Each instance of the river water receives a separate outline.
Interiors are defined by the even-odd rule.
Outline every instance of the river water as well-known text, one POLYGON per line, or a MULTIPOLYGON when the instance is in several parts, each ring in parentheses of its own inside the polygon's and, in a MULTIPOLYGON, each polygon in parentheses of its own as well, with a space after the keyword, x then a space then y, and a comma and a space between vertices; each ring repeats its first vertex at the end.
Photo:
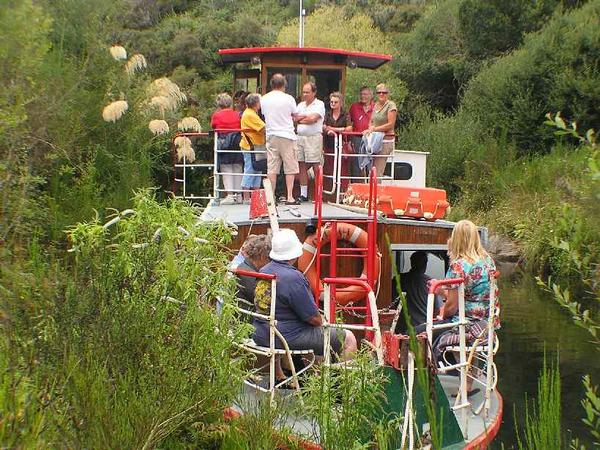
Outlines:
POLYGON ((585 425, 581 421, 584 414, 580 401, 583 397, 582 376, 589 373, 596 384, 600 383, 600 353, 590 341, 590 335, 584 330, 574 325, 568 313, 555 302, 551 295, 539 289, 532 277, 522 276, 510 279, 501 279, 499 284, 500 292, 502 327, 500 331, 500 346, 496 359, 499 372, 499 389, 504 399, 504 421, 494 444, 495 449, 516 447, 515 428, 514 423, 516 418, 521 430, 525 419, 525 395, 531 399, 536 396, 538 376, 543 365, 545 350, 548 363, 555 362, 559 358, 562 392, 562 414, 563 442, 577 436, 588 448, 592 448, 591 439, 585 425))

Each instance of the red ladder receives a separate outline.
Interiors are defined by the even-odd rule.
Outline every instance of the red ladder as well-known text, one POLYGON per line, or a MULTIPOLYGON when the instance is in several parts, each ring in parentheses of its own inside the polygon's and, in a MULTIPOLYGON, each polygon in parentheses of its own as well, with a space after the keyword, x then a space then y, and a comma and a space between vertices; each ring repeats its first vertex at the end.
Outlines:
MULTIPOLYGON (((318 167, 315 179, 315 196, 314 213, 317 217, 317 241, 315 262, 317 275, 320 280, 327 278, 339 278, 337 271, 337 263, 338 257, 349 258, 363 258, 366 262, 366 277, 352 277, 344 276, 343 278, 363 281, 367 282, 372 291, 376 293, 376 285, 378 281, 376 277, 377 251, 377 178, 375 166, 371 169, 369 180, 369 201, 367 206, 366 217, 357 219, 331 219, 323 220, 323 175, 322 168, 318 167), (350 223, 365 229, 368 235, 366 247, 355 247, 347 248, 338 246, 338 223, 350 223), (323 227, 329 227, 329 253, 323 252, 323 227), (325 257, 329 259, 329 273, 324 273, 322 261, 325 257)), ((354 302, 359 304, 340 305, 336 300, 336 291, 343 291, 345 287, 337 287, 334 282, 331 287, 330 317, 334 318, 337 311, 344 311, 364 318, 363 324, 369 327, 373 325, 372 314, 367 299, 368 293, 365 289, 364 296, 361 300, 354 302)), ((373 331, 368 331, 366 336, 370 341, 373 337, 373 331)), ((319 305, 320 296, 315 299, 319 305)), ((323 292, 322 284, 319 293, 323 292)))

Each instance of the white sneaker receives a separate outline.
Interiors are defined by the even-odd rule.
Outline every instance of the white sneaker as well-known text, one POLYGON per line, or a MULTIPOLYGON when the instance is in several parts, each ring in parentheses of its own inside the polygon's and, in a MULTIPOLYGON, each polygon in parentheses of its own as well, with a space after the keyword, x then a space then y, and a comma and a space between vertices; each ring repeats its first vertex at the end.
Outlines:
POLYGON ((236 199, 234 196, 230 195, 228 195, 228 196, 220 201, 220 205, 231 205, 236 204, 236 199))

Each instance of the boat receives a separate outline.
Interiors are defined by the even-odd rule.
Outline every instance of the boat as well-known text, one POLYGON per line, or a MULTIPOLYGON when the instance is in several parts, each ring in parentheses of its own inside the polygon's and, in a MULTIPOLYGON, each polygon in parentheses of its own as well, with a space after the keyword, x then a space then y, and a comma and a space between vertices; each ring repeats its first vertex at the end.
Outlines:
MULTIPOLYGON (((373 353, 373 363, 387 374, 386 404, 405 418, 396 444, 402 448, 421 448, 431 422, 423 413, 424 402, 435 398, 435 407, 444 417, 443 449, 474 449, 487 447, 497 434, 502 420, 503 402, 497 387, 498 372, 494 360, 498 339, 491 324, 496 311, 491 308, 486 344, 465 345, 464 298, 460 280, 443 280, 448 264, 447 243, 455 223, 442 219, 448 206, 444 195, 425 186, 427 152, 396 150, 388 157, 385 173, 377 174, 374 169, 363 180, 350 180, 341 170, 343 145, 354 133, 338 133, 332 158, 335 162, 330 173, 315 172, 314 201, 292 206, 277 205, 269 186, 259 195, 254 195, 252 204, 221 204, 221 176, 216 163, 218 150, 214 133, 179 133, 193 140, 199 160, 191 163, 174 155, 173 191, 175 196, 204 205, 201 220, 224 222, 235 230, 230 249, 235 253, 250 234, 265 234, 283 227, 293 229, 299 237, 305 236, 305 251, 301 263, 324 315, 325 346, 329 331, 335 327, 350 329, 364 337, 373 353), (410 255, 419 249, 428 253, 428 275, 436 279, 429 292, 427 333, 422 338, 426 358, 431 356, 432 331, 438 326, 433 321, 433 300, 436 287, 451 284, 459 285, 459 328, 462 344, 451 350, 459 355, 457 363, 441 362, 430 368, 433 394, 425 397, 413 381, 417 358, 415 346, 407 347, 408 338, 394 332, 401 310, 393 301, 399 296, 392 276, 396 268, 402 272, 408 269, 410 255), (428 195, 441 205, 434 211, 421 210, 407 216, 408 207, 395 206, 390 209, 385 206, 394 188, 410 201, 411 192, 428 195), (466 396, 468 367, 477 360, 484 369, 475 381, 483 388, 473 396, 466 396), (193 183, 204 170, 211 184, 198 185, 204 192, 193 192, 193 183), (341 188, 351 182, 349 190, 341 188)), ((375 69, 390 60, 392 56, 324 48, 261 47, 219 50, 224 64, 234 64, 234 91, 241 88, 266 93, 269 77, 276 72, 283 73, 288 81, 289 93, 296 97, 304 81, 313 80, 323 94, 335 91, 345 92, 346 69, 359 68, 375 69)), ((292 351, 275 347, 276 327, 274 313, 275 298, 273 293, 270 312, 262 315, 240 306, 241 313, 260 317, 270 323, 271 345, 262 348, 250 340, 240 343, 240 347, 266 360, 264 371, 247 380, 236 403, 228 410, 227 415, 252 414, 252 406, 267 397, 273 404, 291 399, 301 389, 297 382, 299 376, 310 372, 314 359, 310 351, 292 351), (291 382, 295 389, 282 389, 288 383, 277 383, 274 376, 276 358, 287 358, 292 368, 291 382), (295 372, 292 356, 299 353, 311 362, 300 371, 295 372)), ((286 425, 300 436, 319 436, 313 419, 292 416, 286 425)), ((273 277, 251 272, 243 272, 272 284, 275 293, 277 280, 273 277)), ((327 368, 333 364, 326 349, 323 363, 327 368)), ((305 443, 305 448, 320 448, 317 440, 305 443)), ((481 241, 487 242, 487 229, 480 228, 481 241)))

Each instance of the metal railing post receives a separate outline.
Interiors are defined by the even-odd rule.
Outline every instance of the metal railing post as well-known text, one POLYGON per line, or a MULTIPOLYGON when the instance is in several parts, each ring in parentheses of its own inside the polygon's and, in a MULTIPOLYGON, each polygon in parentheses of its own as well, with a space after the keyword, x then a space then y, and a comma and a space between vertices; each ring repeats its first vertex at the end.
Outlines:
POLYGON ((213 145, 213 153, 214 157, 213 164, 213 198, 218 198, 218 190, 220 182, 220 179, 218 165, 218 134, 216 131, 213 135, 214 142, 213 145))
POLYGON ((274 403, 275 389, 275 371, 276 357, 275 348, 275 330, 276 322, 275 324, 276 294, 276 281, 274 278, 271 282, 271 301, 269 319, 269 347, 270 351, 269 372, 269 378, 270 400, 272 407, 274 403))

